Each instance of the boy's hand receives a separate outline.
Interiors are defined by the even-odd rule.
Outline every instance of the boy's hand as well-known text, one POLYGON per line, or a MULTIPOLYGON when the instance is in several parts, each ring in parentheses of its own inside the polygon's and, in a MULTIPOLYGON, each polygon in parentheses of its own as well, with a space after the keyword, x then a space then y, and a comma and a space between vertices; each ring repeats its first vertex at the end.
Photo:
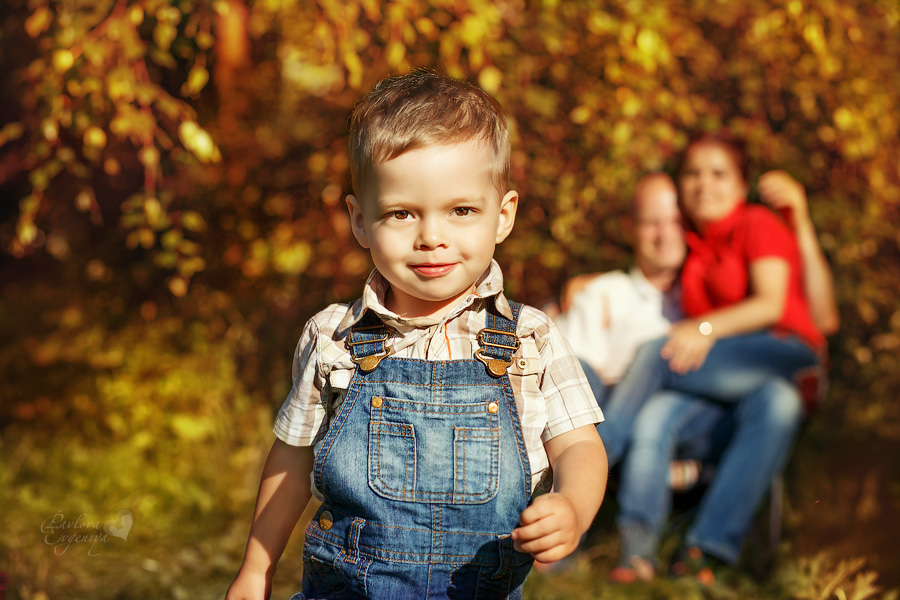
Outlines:
POLYGON ((575 508, 571 501, 564 495, 557 493, 549 493, 537 497, 532 504, 521 513, 518 527, 511 534, 516 550, 532 554, 538 562, 554 562, 571 554, 577 547, 580 541, 581 533, 575 508))
POLYGON ((248 572, 243 569, 241 569, 226 593, 225 600, 268 600, 271 594, 270 583, 267 579, 265 573, 259 573, 248 572))

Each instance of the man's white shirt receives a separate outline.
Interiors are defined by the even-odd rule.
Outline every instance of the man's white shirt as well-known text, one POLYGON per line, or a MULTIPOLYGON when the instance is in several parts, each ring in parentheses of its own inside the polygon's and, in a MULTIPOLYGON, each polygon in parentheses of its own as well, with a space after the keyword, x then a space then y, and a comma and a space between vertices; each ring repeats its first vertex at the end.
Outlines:
POLYGON ((557 317, 556 321, 577 357, 587 362, 607 384, 616 382, 624 373, 631 361, 637 348, 645 342, 666 335, 672 323, 684 317, 680 307, 681 288, 677 283, 666 293, 653 286, 636 266, 626 272, 619 270, 606 273, 595 278, 573 298, 568 312, 557 317))

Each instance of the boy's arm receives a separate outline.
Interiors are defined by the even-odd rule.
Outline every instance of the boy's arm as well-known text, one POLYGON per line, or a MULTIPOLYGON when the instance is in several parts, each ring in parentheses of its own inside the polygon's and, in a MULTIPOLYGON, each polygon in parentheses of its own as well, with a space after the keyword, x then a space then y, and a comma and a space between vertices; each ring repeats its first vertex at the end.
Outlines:
POLYGON ((520 525, 511 533, 517 551, 531 553, 538 562, 551 562, 562 559, 576 549, 583 534, 588 530, 603 500, 608 472, 607 455, 594 425, 587 425, 557 436, 546 442, 545 446, 554 474, 554 491, 538 497, 520 516, 520 525))
POLYGON ((310 474, 313 464, 313 449, 309 447, 294 447, 276 439, 271 449, 264 467, 244 560, 226 595, 226 600, 267 600, 271 592, 271 584, 277 563, 297 522, 310 499, 310 474))

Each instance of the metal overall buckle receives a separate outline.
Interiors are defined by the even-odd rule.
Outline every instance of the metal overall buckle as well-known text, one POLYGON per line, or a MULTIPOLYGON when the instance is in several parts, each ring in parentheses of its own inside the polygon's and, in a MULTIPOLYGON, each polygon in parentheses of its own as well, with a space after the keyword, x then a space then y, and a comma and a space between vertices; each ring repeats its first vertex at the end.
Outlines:
MULTIPOLYGON (((521 343, 519 339, 509 332, 485 328, 478 333, 477 338, 481 345, 494 347, 512 351, 510 357, 517 351, 521 343), (494 334, 498 334, 515 337, 515 345, 511 346, 509 345, 490 342, 485 339, 485 333, 494 334)), ((490 374, 495 377, 501 377, 513 362, 511 358, 507 360, 500 358, 495 358, 485 355, 483 347, 477 350, 474 356, 486 366, 490 374)))
MULTIPOLYGON (((365 344, 376 344, 380 342, 386 342, 389 337, 386 331, 383 336, 377 338, 358 341, 352 341, 348 338, 345 343, 351 351, 351 361, 358 365, 361 370, 368 373, 375 369, 381 361, 392 353, 392 348, 386 345, 382 353, 359 357, 353 356, 352 347, 365 344)), ((376 326, 357 327, 352 330, 356 332, 363 331, 367 331, 379 329, 384 329, 384 326, 376 325, 376 326)))

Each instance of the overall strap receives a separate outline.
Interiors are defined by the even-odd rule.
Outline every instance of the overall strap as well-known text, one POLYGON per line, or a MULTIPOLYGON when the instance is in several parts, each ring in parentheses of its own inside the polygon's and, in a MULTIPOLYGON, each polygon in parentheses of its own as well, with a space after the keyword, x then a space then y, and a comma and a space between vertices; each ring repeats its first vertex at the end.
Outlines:
POLYGON ((475 358, 484 363, 492 376, 501 377, 512 363, 512 356, 519 349, 520 341, 516 333, 517 324, 522 304, 510 301, 509 305, 512 312, 512 318, 507 318, 497 310, 495 300, 487 302, 487 326, 479 332, 477 337, 480 348, 475 354, 475 358))
POLYGON ((345 342, 347 348, 351 355, 351 360, 359 366, 363 371, 368 372, 374 370, 381 361, 391 353, 391 349, 387 343, 389 336, 388 329, 372 310, 368 310, 351 330, 345 342))

